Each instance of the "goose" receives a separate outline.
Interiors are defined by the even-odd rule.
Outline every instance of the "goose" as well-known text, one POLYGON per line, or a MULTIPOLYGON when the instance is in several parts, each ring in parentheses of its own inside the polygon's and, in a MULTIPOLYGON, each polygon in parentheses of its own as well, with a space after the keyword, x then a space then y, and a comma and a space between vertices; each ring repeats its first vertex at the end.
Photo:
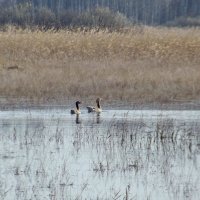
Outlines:
POLYGON ((78 105, 82 103, 80 101, 76 101, 75 105, 76 103, 76 109, 71 110, 71 114, 80 114, 81 112, 79 107, 80 106, 78 105))
POLYGON ((101 98, 97 98, 96 101, 97 106, 95 107, 87 106, 88 113, 93 112, 99 113, 103 111, 102 110, 100 103, 102 99, 101 98))

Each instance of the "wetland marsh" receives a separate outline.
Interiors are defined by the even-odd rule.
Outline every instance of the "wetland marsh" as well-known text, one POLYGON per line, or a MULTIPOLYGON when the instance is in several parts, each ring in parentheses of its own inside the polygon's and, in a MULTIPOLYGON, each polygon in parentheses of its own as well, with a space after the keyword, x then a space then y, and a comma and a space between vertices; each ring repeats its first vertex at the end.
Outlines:
POLYGON ((100 115, 90 114, 83 110, 80 116, 69 115, 69 110, 56 108, 57 109, 20 109, 0 111, 0 199, 10 200, 35 199, 63 199, 138 199, 151 200, 186 199, 195 200, 199 198, 200 192, 200 120, 200 111, 184 110, 180 111, 152 110, 104 110, 100 115))
POLYGON ((200 193, 200 113, 199 109, 200 89, 200 72, 199 68, 200 58, 200 28, 175 28, 136 26, 126 30, 113 31, 94 29, 64 29, 58 30, 24 29, 12 26, 8 26, 0 31, 0 160, 0 200, 7 200, 75 200, 95 199, 102 200, 119 199, 132 200, 198 200, 200 193), (78 99, 92 106, 96 97, 102 97, 105 103, 103 112, 99 115, 87 113, 84 109, 80 115, 69 115, 70 111, 74 106, 74 102, 78 99))

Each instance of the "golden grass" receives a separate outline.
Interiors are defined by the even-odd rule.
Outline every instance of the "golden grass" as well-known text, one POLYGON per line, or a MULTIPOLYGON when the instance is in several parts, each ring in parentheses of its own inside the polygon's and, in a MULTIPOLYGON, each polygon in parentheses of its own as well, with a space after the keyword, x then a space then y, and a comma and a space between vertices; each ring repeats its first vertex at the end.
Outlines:
POLYGON ((92 30, 88 31, 80 30, 73 31, 67 30, 61 30, 56 32, 52 30, 46 32, 37 30, 33 31, 28 30, 17 30, 10 26, 6 31, 0 33, 0 92, 1 96, 12 97, 25 97, 35 99, 44 99, 53 98, 57 99, 68 98, 93 98, 100 96, 106 99, 115 100, 124 100, 138 102, 164 102, 174 100, 197 100, 200 96, 200 29, 192 29, 137 27, 129 30, 118 32, 113 32, 92 30), (18 69, 10 69, 11 66, 18 66, 18 69))

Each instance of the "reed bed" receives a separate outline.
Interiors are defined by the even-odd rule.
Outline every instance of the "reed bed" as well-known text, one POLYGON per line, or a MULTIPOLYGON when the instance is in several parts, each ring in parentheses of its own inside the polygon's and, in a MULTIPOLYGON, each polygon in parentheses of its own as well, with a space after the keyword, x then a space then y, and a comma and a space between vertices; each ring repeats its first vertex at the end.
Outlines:
POLYGON ((96 96, 101 96, 106 99, 133 101, 145 103, 148 102, 167 102, 175 100, 184 100, 182 101, 197 100, 200 96, 200 30, 193 28, 188 29, 168 28, 137 27, 125 30, 111 32, 107 30, 99 30, 95 29, 91 30, 82 29, 74 30, 50 30, 46 31, 25 29, 17 29, 13 27, 8 27, 0 33, 0 90, 1 96, 34 99, 47 99, 82 98, 92 98, 96 96))

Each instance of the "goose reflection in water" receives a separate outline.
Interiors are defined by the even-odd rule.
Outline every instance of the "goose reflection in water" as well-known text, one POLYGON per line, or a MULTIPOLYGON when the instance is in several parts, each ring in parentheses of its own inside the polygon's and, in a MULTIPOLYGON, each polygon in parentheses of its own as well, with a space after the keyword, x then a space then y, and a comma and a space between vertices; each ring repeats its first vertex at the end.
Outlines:
POLYGON ((98 113, 96 115, 96 123, 99 124, 101 123, 101 115, 102 114, 98 113))
MULTIPOLYGON (((93 120, 94 120, 93 122, 94 124, 96 120, 96 124, 101 124, 102 120, 101 119, 101 114, 100 113, 96 113, 95 119, 94 117, 93 120)), ((79 114, 76 115, 75 123, 77 124, 81 124, 82 122, 82 121, 79 114)))
POLYGON ((76 115, 76 121, 75 119, 76 124, 81 124, 82 123, 79 115, 76 115))

